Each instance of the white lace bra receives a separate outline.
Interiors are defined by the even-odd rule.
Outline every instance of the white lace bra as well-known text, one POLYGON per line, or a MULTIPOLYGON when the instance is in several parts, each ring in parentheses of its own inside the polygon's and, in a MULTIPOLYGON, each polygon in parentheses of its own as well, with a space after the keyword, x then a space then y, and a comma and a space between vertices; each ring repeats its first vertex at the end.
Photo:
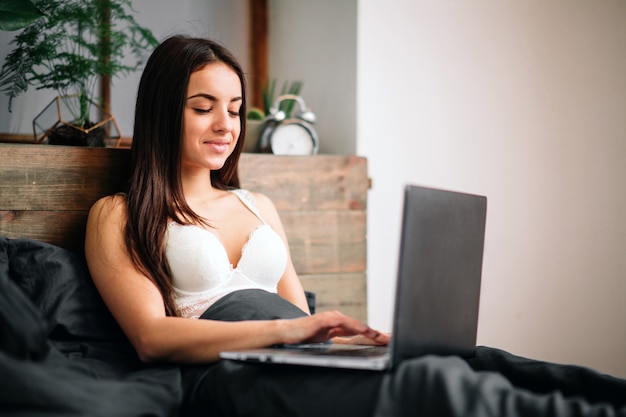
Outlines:
POLYGON ((223 244, 211 230, 194 225, 183 225, 173 222, 169 222, 166 240, 166 256, 171 270, 175 295, 175 301, 180 314, 184 317, 198 318, 206 309, 222 297, 236 290, 256 288, 276 293, 278 283, 286 267, 287 261, 287 250, 281 238, 261 217, 251 193, 245 190, 232 190, 242 203, 263 223, 250 232, 248 240, 242 249, 241 257, 236 267, 231 264, 223 244))

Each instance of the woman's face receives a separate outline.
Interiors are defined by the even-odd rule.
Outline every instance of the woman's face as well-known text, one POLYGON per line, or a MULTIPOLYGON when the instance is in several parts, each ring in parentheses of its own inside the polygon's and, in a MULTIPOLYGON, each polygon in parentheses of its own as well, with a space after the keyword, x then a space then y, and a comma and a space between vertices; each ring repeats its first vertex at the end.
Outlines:
POLYGON ((226 160, 232 153, 238 140, 241 129, 239 111, 242 104, 242 89, 240 81, 234 70, 224 63, 216 62, 207 65, 199 71, 194 72, 190 76, 183 116, 182 165, 184 170, 210 169, 215 170, 222 168, 226 160))

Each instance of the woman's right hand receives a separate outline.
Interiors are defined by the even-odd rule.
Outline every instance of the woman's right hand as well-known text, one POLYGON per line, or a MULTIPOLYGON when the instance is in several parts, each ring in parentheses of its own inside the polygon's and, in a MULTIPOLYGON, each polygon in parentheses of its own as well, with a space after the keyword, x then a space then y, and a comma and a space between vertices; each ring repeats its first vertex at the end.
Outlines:
POLYGON ((362 322, 337 311, 326 311, 302 318, 288 320, 284 320, 284 330, 285 343, 289 344, 296 343, 311 343, 322 342, 337 337, 344 337, 359 336, 372 342, 367 344, 384 345, 389 344, 389 335, 378 331, 371 328, 362 322))

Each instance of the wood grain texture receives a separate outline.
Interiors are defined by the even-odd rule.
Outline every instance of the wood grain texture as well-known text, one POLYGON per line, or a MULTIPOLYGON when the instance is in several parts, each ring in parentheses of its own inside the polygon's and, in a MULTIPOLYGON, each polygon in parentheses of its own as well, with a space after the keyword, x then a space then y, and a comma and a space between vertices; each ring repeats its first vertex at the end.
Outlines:
POLYGON ((354 156, 319 155, 313 156, 276 156, 268 154, 242 154, 239 171, 242 187, 267 194, 273 201, 279 211, 326 210, 367 210, 367 192, 369 188, 366 159, 354 156))
POLYGON ((87 210, 100 197, 121 190, 127 175, 127 168, 130 157, 129 151, 122 149, 88 148, 23 144, 19 145, 0 144, 0 198, 1 210, 11 210, 76 211, 87 210))
POLYGON ((248 77, 250 91, 250 105, 263 109, 263 98, 262 96, 263 86, 268 80, 268 10, 268 0, 249 0, 249 31, 250 65, 248 77))
MULTIPOLYGON (((320 155, 303 157, 279 156, 263 154, 242 154, 240 165, 241 187, 264 193, 272 199, 278 210, 286 231, 293 261, 306 289, 313 291, 317 294, 318 311, 337 309, 361 319, 366 320, 366 227, 368 179, 366 159, 353 156, 320 155)), ((29 144, 0 144, 0 235, 12 238, 24 237, 40 240, 77 251, 82 251, 86 221, 89 208, 98 198, 122 190, 126 180, 130 154, 130 149, 69 147, 29 144)))
POLYGON ((367 321, 367 307, 365 302, 366 298, 366 275, 363 271, 362 273, 348 273, 299 275, 305 290, 316 293, 316 311, 338 310, 345 314, 352 316, 363 321, 367 321))
POLYGON ((39 240, 69 249, 78 252, 82 252, 84 245, 85 229, 87 217, 87 211, 26 210, 14 211, 0 210, 0 236, 12 238, 27 238, 39 240))

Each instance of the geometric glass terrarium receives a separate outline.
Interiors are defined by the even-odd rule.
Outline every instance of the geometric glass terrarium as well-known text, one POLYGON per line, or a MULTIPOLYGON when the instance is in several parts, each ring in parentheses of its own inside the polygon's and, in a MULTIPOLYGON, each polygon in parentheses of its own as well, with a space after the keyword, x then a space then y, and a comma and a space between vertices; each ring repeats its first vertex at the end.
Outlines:
POLYGON ((121 139, 120 130, 114 117, 92 101, 90 101, 88 120, 98 120, 94 123, 79 123, 79 95, 70 95, 68 96, 58 96, 47 105, 33 120, 33 127, 35 143, 45 143, 57 145, 65 145, 99 147, 117 147, 121 139))

